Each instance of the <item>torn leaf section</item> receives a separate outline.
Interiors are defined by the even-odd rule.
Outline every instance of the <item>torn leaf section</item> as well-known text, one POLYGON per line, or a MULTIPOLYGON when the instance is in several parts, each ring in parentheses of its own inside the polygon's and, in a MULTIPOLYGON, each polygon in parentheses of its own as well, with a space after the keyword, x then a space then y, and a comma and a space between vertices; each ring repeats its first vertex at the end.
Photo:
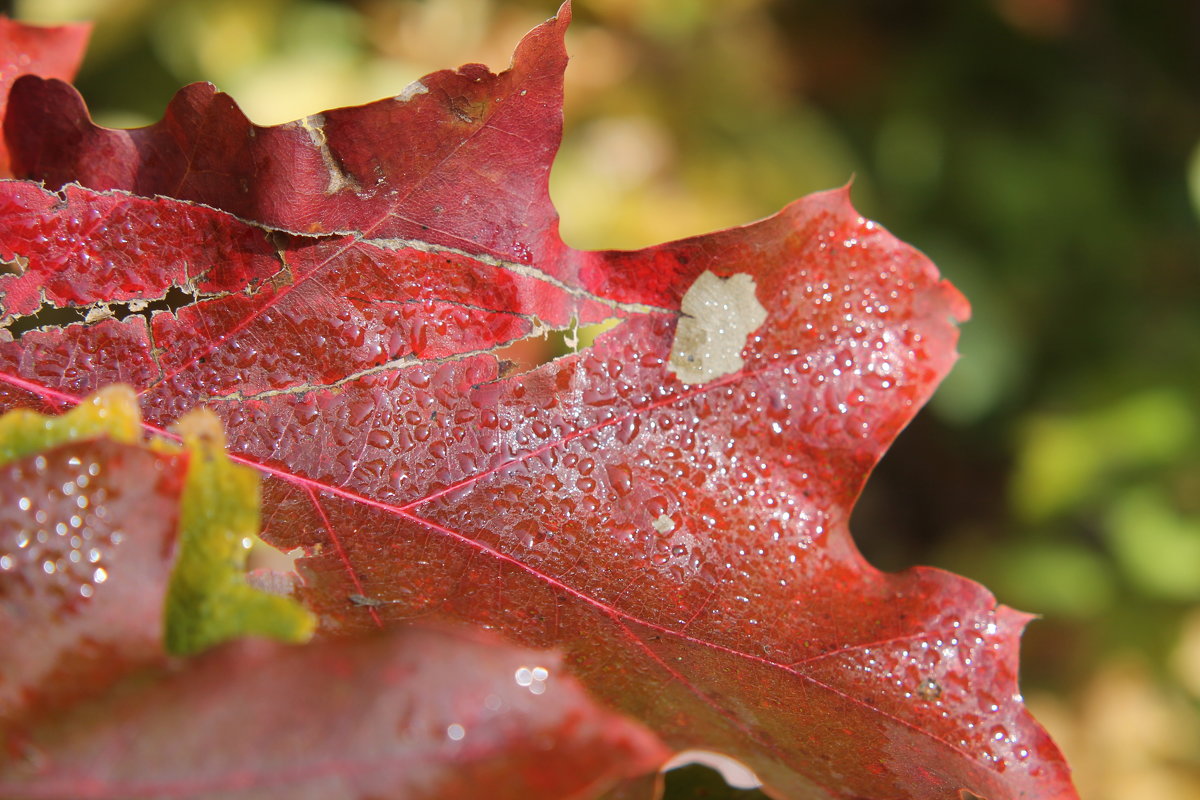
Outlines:
POLYGON ((106 437, 122 443, 133 443, 139 440, 141 419, 135 395, 131 387, 124 385, 114 385, 102 389, 89 397, 69 412, 61 416, 49 417, 27 409, 16 409, 0 416, 0 465, 67 443, 106 437))
POLYGON ((681 310, 683 314, 678 323, 671 351, 668 368, 685 384, 700 384, 739 371, 744 364, 741 354, 748 337, 766 321, 766 309, 757 301, 755 281, 749 274, 737 273, 724 279, 709 271, 705 271, 695 280, 682 299, 681 310))
POLYGON ((0 255, 0 275, 10 274, 11 275, 20 275, 24 273, 28 267, 28 259, 18 254, 14 254, 11 258, 7 259, 0 255))
POLYGON ((534 330, 528 335, 491 352, 500 362, 502 378, 517 374, 527 372, 561 357, 578 353, 592 346, 598 337, 618 326, 623 321, 618 316, 591 324, 583 325, 574 317, 567 328, 547 328, 535 319, 534 330))
POLYGON ((575 324, 571 330, 574 334, 574 339, 573 349, 578 350, 592 346, 598 337, 618 326, 623 320, 618 317, 611 317, 596 323, 585 325, 575 324))
POLYGON ((253 470, 233 464, 224 451, 224 436, 219 420, 208 410, 196 410, 183 417, 176 427, 191 458, 180 510, 180 552, 167 593, 165 642, 168 652, 179 655, 191 654, 242 635, 259 635, 294 643, 309 639, 316 619, 293 600, 253 589, 245 580, 246 559, 259 531, 259 477, 253 470))
POLYGON ((50 330, 80 323, 91 324, 107 319, 122 321, 133 315, 143 316, 149 324, 153 315, 158 312, 176 314, 179 310, 222 295, 216 294, 208 295, 199 293, 193 286, 171 286, 161 298, 153 300, 143 299, 133 299, 121 302, 100 302, 84 306, 60 306, 45 302, 33 313, 10 317, 0 322, 0 330, 5 330, 14 341, 30 330, 50 330))

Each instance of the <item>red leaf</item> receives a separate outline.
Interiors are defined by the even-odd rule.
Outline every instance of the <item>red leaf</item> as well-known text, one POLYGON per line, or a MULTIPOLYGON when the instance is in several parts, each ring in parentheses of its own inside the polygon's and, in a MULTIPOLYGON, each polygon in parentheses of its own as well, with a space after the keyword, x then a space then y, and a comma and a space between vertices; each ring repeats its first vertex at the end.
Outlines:
MULTIPOLYGON (((637 723, 596 707, 550 653, 518 649, 481 636, 413 628, 365 639, 295 648, 261 643, 233 646, 197 660, 168 662, 163 653, 164 602, 178 527, 184 527, 181 560, 197 547, 196 492, 216 505, 242 503, 234 476, 209 464, 216 454, 192 441, 188 454, 163 454, 161 446, 86 439, 103 434, 133 440, 132 395, 108 392, 67 417, 52 419, 17 412, 0 420, 0 460, 0 499, 0 640, 7 646, 0 667, 0 797, 132 797, 474 797, 478 787, 499 784, 498 796, 528 798, 587 797, 658 768, 670 756, 661 742, 637 723), (65 437, 85 440, 51 447, 65 437)), ((220 436, 212 420, 181 420, 191 439, 220 436)), ((207 522, 233 525, 242 511, 207 522)), ((179 563, 177 572, 205 566, 179 563)))
POLYGON ((232 101, 209 84, 194 84, 178 92, 160 123, 133 131, 105 130, 90 124, 82 99, 67 83, 29 78, 13 87, 13 119, 6 127, 19 175, 37 176, 55 189, 73 180, 95 189, 121 189, 145 196, 159 194, 209 205, 276 228, 304 234, 358 231, 374 239, 409 238, 528 264, 554 265, 563 250, 547 188, 549 167, 561 135, 562 72, 567 62, 562 38, 569 16, 565 14, 526 37, 515 54, 513 68, 497 77, 480 64, 435 73, 408 87, 399 97, 363 106, 329 111, 290 124, 266 128, 252 125, 232 101), (386 131, 385 140, 363 139, 362 131, 386 131))
MULTIPOLYGON (((69 80, 73 78, 82 60, 91 25, 80 24, 51 27, 30 26, 0 16, 0 119, 4 119, 10 88, 18 76, 28 73, 69 80)), ((8 148, 0 141, 0 178, 11 177, 8 148)))
POLYGON ((0 466, 0 636, 3 646, 3 670, 0 682, 0 732, 29 717, 62 708, 103 690, 128 671, 161 661, 164 595, 172 559, 179 501, 186 457, 152 452, 143 447, 102 440, 67 445, 0 466))
POLYGON ((224 647, 188 662, 185 668, 142 673, 99 700, 41 724, 33 733, 25 764, 0 762, 0 795, 34 798, 121 798, 134 797, 252 799, 279 798, 474 799, 487 786, 487 797, 538 800, 592 797, 618 780, 657 768, 668 756, 655 738, 635 723, 595 707, 572 677, 562 674, 555 656, 501 645, 485 637, 418 628, 391 634, 293 647, 257 641, 224 647))
POLYGON ((852 210, 845 190, 810 196, 757 224, 633 253, 580 253, 560 242, 545 182, 559 130, 565 12, 525 38, 509 71, 495 76, 476 66, 429 76, 404 96, 275 128, 251 127, 227 98, 201 86, 183 90, 157 127, 109 132, 92 126, 68 86, 24 77, 15 88, 6 130, 21 170, 54 186, 79 179, 60 199, 28 184, 0 185, 1 258, 27 260, 24 275, 0 277, 3 322, 28 331, 0 348, 8 405, 55 406, 118 378, 138 385, 146 418, 158 425, 201 402, 223 415, 235 453, 264 472, 266 537, 283 548, 306 547, 304 595, 330 630, 353 631, 421 617, 473 621, 533 647, 561 646, 571 669, 592 691, 646 721, 672 744, 721 750, 749 762, 775 791, 786 797, 958 798, 960 788, 991 798, 1074 798, 1059 751, 1022 707, 1016 683, 1018 637, 1027 617, 1000 605, 978 584, 930 568, 883 575, 866 564, 851 543, 846 520, 869 470, 949 368, 965 302, 925 258, 852 210), (712 314, 734 285, 751 286, 767 317, 732 346, 733 371, 695 379, 670 359, 688 289, 708 272, 737 281, 713 283, 712 314), (587 351, 504 379, 493 351, 536 330, 535 318, 562 327, 573 314, 587 323, 613 316, 624 321, 587 351), (29 329, 66 304, 103 321, 29 329), (121 302, 131 297, 159 304, 148 320, 121 302))

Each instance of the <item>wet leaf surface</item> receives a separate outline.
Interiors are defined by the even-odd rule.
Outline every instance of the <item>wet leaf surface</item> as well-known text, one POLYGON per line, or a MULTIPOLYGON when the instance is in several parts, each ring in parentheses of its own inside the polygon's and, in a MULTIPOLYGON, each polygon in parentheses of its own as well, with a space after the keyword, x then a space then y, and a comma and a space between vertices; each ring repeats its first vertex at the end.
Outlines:
POLYGON ((923 256, 853 210, 846 189, 813 195, 756 224, 636 252, 579 252, 562 245, 545 183, 559 134, 565 11, 522 41, 510 70, 496 76, 475 65, 427 77, 399 97, 274 128, 252 127, 228 98, 203 85, 184 89, 158 125, 135 132, 96 129, 70 86, 30 77, 16 83, 6 131, 22 174, 64 188, 61 196, 27 183, 0 184, 1 254, 18 253, 30 265, 24 275, 0 277, 0 321, 25 332, 0 348, 6 406, 61 407, 114 379, 135 384, 149 425, 159 426, 201 403, 222 416, 235 457, 264 474, 264 537, 284 550, 303 547, 301 596, 327 633, 364 633, 419 618, 471 622, 529 646, 561 648, 566 666, 598 696, 643 720, 671 745, 724 751, 752 766, 774 793, 786 797, 954 798, 964 788, 993 799, 1074 797, 1059 751, 1022 707, 1016 680, 1018 638, 1028 617, 1001 606, 979 585, 931 568, 884 575, 862 561, 846 529, 849 512, 871 468, 949 368, 966 303, 923 256), (683 378, 669 364, 685 295, 705 273, 751 286, 766 318, 752 323, 732 373, 683 378), (502 374, 496 351, 571 321, 621 320, 592 347, 525 372, 502 374), (29 324, 61 306, 87 311, 92 324, 29 324))
POLYGON ((239 633, 289 634, 295 616, 286 598, 256 595, 219 560, 228 557, 222 527, 237 535, 246 515, 247 480, 219 454, 220 428, 201 411, 182 421, 186 452, 160 441, 141 441, 132 394, 120 385, 89 399, 65 416, 46 418, 18 409, 0 420, 0 543, 0 635, 6 646, 0 668, 0 796, 43 798, 327 798, 469 798, 487 785, 498 798, 588 798, 629 777, 654 772, 670 753, 650 732, 631 720, 597 707, 552 653, 516 648, 481 634, 421 628, 299 647, 252 640, 224 645, 192 660, 167 658, 171 641, 206 644, 239 633), (193 615, 178 633, 182 594, 192 601, 193 615))
POLYGON ((179 497, 186 460, 183 456, 153 453, 138 445, 101 440, 68 444, 0 466, 0 639, 4 640, 0 688, 0 732, 19 721, 101 691, 129 669, 161 660, 164 593, 171 566, 179 497))

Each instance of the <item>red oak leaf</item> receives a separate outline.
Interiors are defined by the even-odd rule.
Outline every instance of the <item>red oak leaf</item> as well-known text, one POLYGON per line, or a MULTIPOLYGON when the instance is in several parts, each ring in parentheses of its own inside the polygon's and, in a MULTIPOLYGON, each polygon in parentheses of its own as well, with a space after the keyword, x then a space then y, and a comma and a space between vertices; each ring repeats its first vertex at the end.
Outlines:
MULTIPOLYGON (((224 508, 245 508, 245 487, 213 464, 211 419, 181 420, 192 439, 188 453, 172 453, 138 440, 131 392, 114 386, 75 414, 52 420, 34 415, 0 418, 0 460, 0 505, 0 638, 5 648, 0 667, 0 796, 7 798, 330 798, 474 798, 480 786, 493 786, 490 796, 540 800, 587 797, 656 770, 670 755, 662 743, 636 722, 597 707, 551 653, 517 648, 480 635, 408 626, 372 637, 300 647, 261 642, 228 646, 194 660, 168 660, 163 651, 164 610, 172 561, 187 558, 188 538, 208 533, 186 498, 197 490, 224 508)), ((237 511, 210 518, 219 524, 237 524, 237 511)))
POLYGON ((0 641, 4 642, 0 689, 0 732, 25 719, 64 707, 103 690, 128 671, 162 660, 163 596, 171 564, 186 457, 153 452, 141 446, 102 440, 67 445, 0 466, 0 641))
POLYGON ((18 170, 63 194, 26 183, 0 184, 0 258, 25 264, 23 273, 0 277, 0 322, 14 335, 0 347, 4 404, 65 408, 95 387, 118 380, 134 383, 151 426, 202 403, 223 416, 235 454, 264 473, 266 538, 282 548, 304 547, 302 596, 330 631, 353 632, 420 618, 471 621, 529 646, 562 648, 569 669, 597 695, 646 722, 672 745, 720 750, 746 761, 779 797, 816 798, 1074 798, 1062 756, 1022 705, 1016 681, 1018 638, 1028 617, 1002 606, 979 584, 927 567, 886 575, 865 564, 849 537, 848 514, 871 468, 951 365, 965 302, 927 259, 854 211, 844 190, 809 196, 760 223, 637 252, 580 253, 561 244, 547 190, 547 170, 559 140, 565 10, 523 40, 508 71, 495 76, 477 65, 429 76, 395 98, 267 129, 250 125, 228 98, 203 85, 183 89, 159 124, 137 132, 94 127, 73 89, 59 82, 23 77, 14 88, 5 130, 18 170), (588 350, 506 377, 497 356, 507 344, 572 318, 622 320, 588 350))
MULTIPOLYGON (((82 60, 90 30, 90 25, 82 24, 47 27, 25 25, 0 16, 0 120, 4 117, 10 89, 17 77, 23 74, 35 74, 67 80, 73 78, 82 60)), ((12 177, 7 147, 0 141, 0 178, 12 177)))
POLYGON ((483 636, 413 627, 381 635, 295 647, 254 640, 225 646, 178 667, 143 671, 98 700, 44 720, 30 732, 23 763, 0 763, 0 794, 6 797, 85 798, 159 797, 224 800, 363 798, 407 800, 472 800, 487 786, 487 797, 533 800, 589 799, 620 779, 656 769, 668 755, 652 735, 630 720, 596 707, 572 677, 561 673, 555 656, 502 644, 483 636))

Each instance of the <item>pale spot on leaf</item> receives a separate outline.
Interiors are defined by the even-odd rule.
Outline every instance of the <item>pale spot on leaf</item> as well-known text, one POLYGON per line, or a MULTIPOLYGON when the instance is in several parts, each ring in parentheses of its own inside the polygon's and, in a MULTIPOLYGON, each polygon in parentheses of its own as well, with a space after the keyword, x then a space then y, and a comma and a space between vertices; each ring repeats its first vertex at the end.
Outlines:
POLYGON ((766 311, 756 298, 756 284, 750 275, 739 273, 722 279, 710 271, 704 271, 683 296, 681 307, 683 314, 678 323, 670 356, 669 368, 682 382, 690 384, 702 383, 737 372, 743 365, 741 354, 748 336, 766 321, 766 311))

